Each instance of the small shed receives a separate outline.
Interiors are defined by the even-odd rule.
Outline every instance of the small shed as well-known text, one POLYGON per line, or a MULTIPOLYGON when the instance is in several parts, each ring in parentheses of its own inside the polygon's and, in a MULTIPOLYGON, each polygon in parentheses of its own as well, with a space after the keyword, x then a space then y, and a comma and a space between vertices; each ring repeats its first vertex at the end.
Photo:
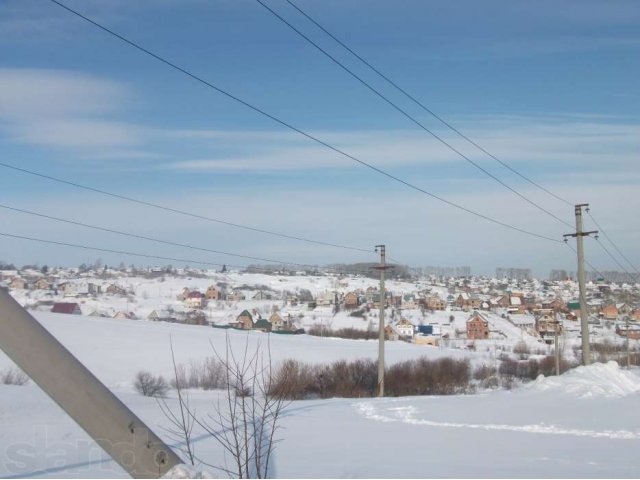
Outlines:
POLYGON ((51 312, 54 313, 70 314, 77 315, 81 315, 82 313, 80 308, 77 303, 69 302, 59 302, 53 304, 51 312))

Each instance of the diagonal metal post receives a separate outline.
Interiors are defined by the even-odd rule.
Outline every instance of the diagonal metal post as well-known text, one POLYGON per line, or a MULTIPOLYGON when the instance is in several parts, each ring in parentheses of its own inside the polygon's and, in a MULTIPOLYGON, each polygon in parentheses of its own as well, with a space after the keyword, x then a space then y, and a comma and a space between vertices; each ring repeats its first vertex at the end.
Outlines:
POLYGON ((0 349, 43 390, 124 469, 134 478, 160 478, 176 465, 182 463, 179 457, 148 427, 32 316, 5 291, 0 290, 0 349))

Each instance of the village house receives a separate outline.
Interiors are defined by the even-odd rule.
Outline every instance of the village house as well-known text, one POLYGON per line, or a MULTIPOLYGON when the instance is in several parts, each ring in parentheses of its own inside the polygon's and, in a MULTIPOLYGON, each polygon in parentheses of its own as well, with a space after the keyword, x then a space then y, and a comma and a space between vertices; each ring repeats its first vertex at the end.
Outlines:
POLYGON ((414 338, 414 343, 417 345, 425 345, 437 347, 439 345, 440 341, 439 337, 438 337, 434 335, 416 335, 414 338))
POLYGON ((205 296, 206 300, 221 300, 223 297, 223 292, 215 286, 214 287, 213 285, 208 287, 205 293, 205 296))
POLYGON ((629 304, 625 303, 617 303, 616 305, 619 315, 628 315, 632 312, 632 308, 629 304))
POLYGON ((566 311, 566 306, 564 302, 559 298, 555 298, 554 300, 548 301, 542 303, 542 308, 545 309, 550 309, 556 312, 566 311))
POLYGON ((316 302, 317 306, 331 306, 335 304, 336 300, 337 294, 333 292, 324 292, 318 296, 316 302))
POLYGON ((53 304, 51 311, 53 313, 80 315, 82 314, 80 307, 77 303, 65 302, 58 302, 53 304))
POLYGON ((126 290, 123 288, 115 284, 111 284, 105 290, 106 294, 113 295, 126 295, 126 290))
POLYGON ((254 300, 272 300, 273 298, 273 294, 269 292, 262 290, 260 290, 256 292, 252 298, 254 300))
POLYGON ((640 322, 640 308, 633 309, 630 315, 630 319, 633 321, 640 322))
POLYGON ((359 299, 356 293, 354 292, 349 292, 344 296, 343 301, 345 310, 351 310, 356 309, 359 305, 359 299))
POLYGON ((49 290, 51 287, 51 282, 44 278, 40 278, 32 284, 32 288, 35 290, 49 290))
POLYGON ((187 298, 190 292, 191 292, 189 288, 188 287, 184 287, 181 292, 176 296, 177 300, 185 302, 187 298))
POLYGON ((288 328, 286 328, 286 322, 283 318, 278 312, 275 312, 270 316, 269 321, 271 323, 272 329, 273 331, 277 331, 288 330, 288 328))
POLYGON ((254 324, 252 315, 248 310, 244 310, 236 319, 236 322, 230 324, 232 327, 244 330, 251 330, 254 324))
POLYGON ((402 299, 401 308, 406 309, 414 309, 417 307, 418 303, 418 299, 417 299, 415 294, 403 294, 402 299))
POLYGON ((436 294, 437 295, 432 295, 426 298, 426 307, 431 310, 439 310, 441 311, 446 309, 446 301, 442 299, 436 294))
POLYGON ((396 323, 394 327, 400 336, 401 337, 413 338, 415 332, 415 328, 413 324, 409 321, 405 319, 401 319, 400 321, 396 323))
POLYGON ((636 325, 631 325, 627 326, 623 324, 624 325, 616 325, 616 334, 622 337, 628 337, 629 339, 638 340, 640 339, 640 326, 636 325))
POLYGON ((224 298, 228 301, 242 301, 246 299, 245 295, 239 290, 234 290, 231 292, 227 293, 226 297, 224 298))
POLYGON ((205 295, 198 291, 193 291, 189 293, 184 301, 185 305, 189 308, 196 309, 200 309, 204 307, 206 303, 205 299, 205 295))
POLYGON ((552 343, 553 339, 556 334, 561 335, 562 327, 556 319, 552 311, 540 311, 540 312, 535 321, 535 329, 539 336, 547 342, 545 343, 552 343))
POLYGON ((137 319, 137 317, 133 312, 117 311, 113 316, 114 319, 137 319))
POLYGON ((567 303, 567 308, 568 312, 566 318, 569 319, 575 320, 580 318, 581 313, 580 312, 580 303, 578 302, 571 302, 567 303))
POLYGON ((56 289, 58 293, 67 296, 77 296, 78 292, 78 287, 75 283, 69 282, 64 282, 58 284, 56 289))
POLYGON ((473 340, 489 339, 489 324, 487 319, 481 314, 477 312, 475 312, 466 323, 466 330, 467 338, 473 340))
POLYGON ((254 323, 253 328, 253 330, 262 331, 260 332, 268 333, 272 331, 272 325, 268 320, 261 318, 260 318, 254 323))
POLYGON ((601 308, 600 313, 599 313, 601 317, 607 320, 614 320, 618 318, 619 311, 616 305, 612 303, 612 304, 605 305, 605 306, 601 308))
POLYGON ((395 341, 399 340, 399 335, 397 331, 390 325, 385 325, 384 330, 385 339, 391 341, 395 341))
POLYGON ((19 277, 14 277, 8 285, 10 289, 26 289, 27 285, 26 281, 23 279, 19 277))

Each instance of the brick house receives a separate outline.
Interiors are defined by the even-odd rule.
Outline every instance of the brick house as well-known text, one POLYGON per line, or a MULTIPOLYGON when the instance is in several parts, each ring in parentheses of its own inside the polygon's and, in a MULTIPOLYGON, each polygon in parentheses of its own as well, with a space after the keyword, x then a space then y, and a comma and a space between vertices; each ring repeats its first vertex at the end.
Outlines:
POLYGON ((446 301, 442 299, 437 295, 430 295, 426 300, 426 305, 428 309, 433 310, 445 310, 446 306, 446 301))
POLYGON ((36 290, 48 290, 51 288, 51 284, 48 280, 44 278, 39 279, 33 283, 32 288, 36 290))
POLYGON ((350 292, 345 295, 343 301, 345 310, 349 310, 356 309, 359 305, 359 300, 357 295, 353 292, 350 292))
POLYGON ((12 280, 8 285, 10 289, 25 289, 27 285, 24 279, 23 279, 19 277, 16 277, 12 279, 12 280))
POLYGON ((609 304, 603 307, 602 307, 600 311, 600 315, 605 319, 609 320, 613 320, 617 319, 619 313, 618 309, 615 304, 609 304))
POLYGON ((640 339, 640 328, 636 325, 629 325, 628 327, 625 325, 617 325, 616 328, 616 334, 623 337, 627 337, 630 339, 636 340, 640 339))
POLYGON ((466 323, 467 338, 472 340, 489 339, 489 323, 487 319, 482 315, 476 312, 472 316, 466 323))
POLYGON ((385 339, 391 341, 395 341, 399 340, 399 335, 397 331, 391 326, 389 325, 384 326, 384 331, 385 339))
POLYGON ((240 329, 245 330, 251 330, 254 324, 253 319, 251 314, 248 310, 244 310, 237 318, 235 323, 231 324, 233 326, 240 329))
POLYGON ((223 294, 217 287, 212 285, 208 287, 205 293, 205 296, 206 300, 220 300, 223 298, 223 294))

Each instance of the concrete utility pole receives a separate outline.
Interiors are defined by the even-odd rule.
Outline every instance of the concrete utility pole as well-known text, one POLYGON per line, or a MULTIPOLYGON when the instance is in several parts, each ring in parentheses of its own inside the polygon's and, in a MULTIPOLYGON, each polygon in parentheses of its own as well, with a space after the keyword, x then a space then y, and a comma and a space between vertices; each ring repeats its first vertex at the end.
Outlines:
POLYGON ((52 335, 5 291, 0 290, 0 349, 39 386, 111 456, 126 471, 134 478, 159 478, 181 462, 180 458, 113 394, 52 335))
POLYGON ((394 267, 385 264, 385 257, 386 253, 385 249, 385 245, 378 245, 374 248, 376 252, 380 252, 381 257, 379 266, 373 267, 375 269, 380 270, 380 288, 379 311, 379 341, 378 364, 378 397, 384 397, 384 373, 385 365, 384 358, 385 322, 384 322, 386 302, 385 279, 385 270, 389 269, 394 267))
POLYGON ((583 237, 592 234, 597 234, 598 231, 583 232, 582 208, 587 206, 587 212, 589 204, 575 204, 576 232, 571 234, 565 234, 565 243, 568 237, 576 237, 577 249, 578 276, 579 290, 579 296, 581 323, 582 347, 582 365, 590 365, 590 345, 589 338, 588 315, 586 301, 586 289, 585 284, 586 282, 584 264, 584 254, 583 237))
POLYGON ((629 343, 630 343, 629 319, 629 318, 628 314, 625 317, 626 339, 626 345, 627 365, 627 369, 631 368, 630 347, 629 343))
POLYGON ((559 349, 558 332, 560 323, 557 316, 557 312, 554 311, 554 322, 555 328, 554 332, 555 364, 555 370, 556 376, 560 376, 560 354, 559 349))

